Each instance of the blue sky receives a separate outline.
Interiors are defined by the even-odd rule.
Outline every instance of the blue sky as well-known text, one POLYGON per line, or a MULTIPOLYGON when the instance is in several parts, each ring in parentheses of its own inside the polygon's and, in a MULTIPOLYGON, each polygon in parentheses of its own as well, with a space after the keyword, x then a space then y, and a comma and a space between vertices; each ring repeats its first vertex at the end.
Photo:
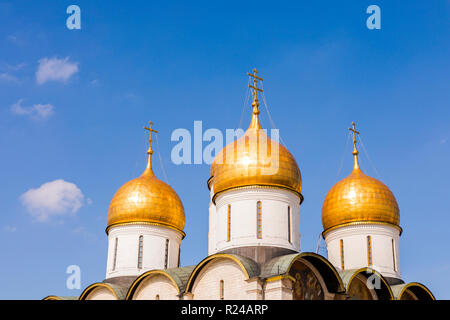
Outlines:
MULTIPOLYGON (((361 149, 361 168, 368 174, 382 180, 394 193, 400 206, 403 231, 400 241, 401 270, 405 281, 418 281, 427 285, 437 297, 450 299, 450 253, 448 249, 450 216, 450 80, 450 1, 283 1, 171 2, 167 4, 150 2, 97 1, 0 1, 0 253, 1 299, 39 299, 49 294, 79 295, 81 290, 66 290, 66 266, 79 264, 82 274, 82 287, 104 279, 107 253, 106 216, 109 202, 119 186, 143 172, 146 160, 147 136, 142 127, 151 119, 159 132, 157 149, 161 156, 168 181, 181 197, 185 208, 187 237, 182 242, 181 265, 195 264, 207 255, 209 165, 174 165, 169 154, 176 143, 170 140, 171 133, 179 127, 193 131, 194 120, 201 120, 204 128, 236 128, 239 124, 247 88, 247 72, 257 66, 264 80, 265 94, 272 118, 284 142, 296 159, 302 172, 304 201, 301 210, 302 251, 314 251, 321 228, 321 206, 327 192, 337 181, 350 173, 352 164, 351 146, 346 144, 349 126, 355 120, 370 159, 361 149), (21 195, 46 183, 62 179, 69 194, 75 195, 68 204, 45 204, 52 214, 44 214, 35 202, 27 203, 21 195), (366 9, 371 3, 381 7, 381 30, 368 30, 366 9), (68 30, 66 9, 72 3, 81 7, 81 30, 68 30)), ((157 175, 164 180, 158 156, 153 163, 157 175)), ((264 127, 271 128, 265 109, 260 117, 264 127)), ((247 126, 251 115, 247 107, 242 126, 247 126)))

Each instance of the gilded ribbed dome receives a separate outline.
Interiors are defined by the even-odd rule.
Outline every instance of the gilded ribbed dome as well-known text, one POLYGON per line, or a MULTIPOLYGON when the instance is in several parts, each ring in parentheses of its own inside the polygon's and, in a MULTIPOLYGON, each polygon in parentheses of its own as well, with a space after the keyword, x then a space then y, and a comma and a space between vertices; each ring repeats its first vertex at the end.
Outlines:
POLYGON ((252 104, 253 112, 251 123, 248 129, 243 136, 228 145, 218 153, 211 167, 211 177, 209 180, 209 185, 213 184, 214 197, 221 192, 232 189, 249 186, 263 186, 276 187, 288 189, 298 194, 301 199, 302 183, 300 171, 295 159, 289 151, 281 144, 269 138, 261 127, 258 116, 259 116, 258 102, 256 95, 252 104))
POLYGON ((387 186, 382 182, 363 173, 359 167, 357 158, 358 152, 355 145, 354 153, 355 163, 352 173, 347 177, 335 184, 328 193, 323 204, 322 211, 322 223, 325 232, 335 227, 351 224, 364 223, 377 223, 390 224, 396 226, 401 230, 399 226, 400 220, 399 208, 396 200, 393 194, 387 186))
POLYGON ((150 146, 147 168, 141 176, 126 183, 116 192, 109 206, 107 221, 108 226, 107 230, 112 226, 121 224, 140 223, 145 223, 164 226, 175 229, 184 234, 183 230, 185 225, 185 215, 182 203, 176 192, 167 184, 157 178, 152 171, 151 162, 151 155, 153 152, 150 146))

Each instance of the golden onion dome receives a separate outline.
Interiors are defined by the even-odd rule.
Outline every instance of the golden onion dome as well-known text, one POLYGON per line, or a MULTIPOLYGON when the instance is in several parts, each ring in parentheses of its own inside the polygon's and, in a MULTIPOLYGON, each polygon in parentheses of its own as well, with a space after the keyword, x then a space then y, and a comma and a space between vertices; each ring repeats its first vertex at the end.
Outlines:
POLYGON ((400 220, 399 208, 396 200, 390 189, 382 182, 363 173, 359 167, 356 146, 356 141, 354 137, 355 147, 353 151, 354 159, 354 167, 352 173, 347 177, 335 184, 328 193, 323 204, 322 211, 322 222, 324 230, 324 234, 328 231, 337 227, 354 224, 359 224, 376 223, 393 225, 401 231, 399 224, 400 220))
POLYGON ((177 193, 167 184, 157 178, 153 172, 151 161, 151 156, 153 152, 151 145, 152 141, 150 137, 150 147, 148 151, 148 160, 147 167, 141 176, 126 183, 116 192, 110 204, 107 219, 107 232, 113 226, 127 224, 139 224, 141 223, 165 226, 181 232, 184 237, 185 215, 183 205, 177 193))
POLYGON ((302 183, 300 170, 294 157, 283 145, 269 138, 261 127, 259 120, 259 104, 255 90, 254 95, 252 120, 250 126, 243 136, 228 145, 218 153, 211 167, 211 176, 208 182, 209 187, 213 184, 214 199, 220 193, 227 190, 251 186, 262 186, 284 188, 292 191, 299 195, 302 202, 303 198, 301 194, 302 188, 302 183))

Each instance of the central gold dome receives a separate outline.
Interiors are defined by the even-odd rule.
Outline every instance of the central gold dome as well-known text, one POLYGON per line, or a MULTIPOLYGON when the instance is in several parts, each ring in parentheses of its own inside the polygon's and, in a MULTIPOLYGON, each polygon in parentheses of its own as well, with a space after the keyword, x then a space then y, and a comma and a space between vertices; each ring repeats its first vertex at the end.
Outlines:
POLYGON ((352 173, 347 177, 335 184, 328 193, 323 204, 322 211, 322 221, 324 233, 336 227, 352 224, 373 223, 389 224, 395 226, 399 229, 400 217, 399 208, 396 200, 390 189, 382 182, 366 175, 360 170, 357 157, 358 153, 355 141, 355 148, 353 152, 354 158, 354 167, 352 173))
POLYGON ((110 227, 117 225, 140 223, 165 226, 180 231, 184 237, 185 216, 184 209, 181 201, 176 192, 167 184, 157 178, 152 171, 151 162, 151 156, 153 152, 150 146, 148 153, 149 154, 147 168, 141 176, 126 183, 116 192, 109 206, 107 221, 107 232, 110 227))
POLYGON ((263 186, 283 188, 295 192, 303 200, 301 193, 302 189, 301 173, 295 159, 289 151, 281 144, 269 138, 261 127, 259 120, 259 104, 256 95, 252 104, 253 112, 251 123, 248 129, 243 136, 228 145, 218 153, 211 167, 211 176, 208 182, 209 187, 213 186, 214 195, 213 200, 220 193, 227 190, 249 186, 263 186))

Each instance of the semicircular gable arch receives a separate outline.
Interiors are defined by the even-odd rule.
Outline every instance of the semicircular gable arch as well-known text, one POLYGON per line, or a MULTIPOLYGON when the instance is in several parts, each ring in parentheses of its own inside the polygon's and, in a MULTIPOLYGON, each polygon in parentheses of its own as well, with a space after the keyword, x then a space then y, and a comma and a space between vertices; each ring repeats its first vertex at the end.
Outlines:
POLYGON ((345 288, 341 278, 339 274, 335 268, 327 259, 320 255, 312 252, 304 252, 300 253, 298 258, 304 259, 311 263, 319 272, 324 279, 325 283, 326 283, 327 289, 330 293, 341 293, 345 292, 345 288))
POLYGON ((424 285, 420 283, 416 282, 410 282, 412 283, 397 285, 392 288, 394 295, 397 300, 403 300, 406 298, 407 294, 408 291, 412 292, 417 299, 422 300, 435 300, 435 298, 431 291, 424 285))
POLYGON ((286 255, 274 258, 264 265, 262 273, 262 277, 269 278, 272 276, 277 276, 288 275, 295 262, 303 259, 314 267, 323 279, 329 293, 345 293, 345 287, 339 274, 332 264, 325 258, 315 253, 309 252, 305 252, 303 253, 298 253, 286 255))
POLYGON ((162 275, 169 279, 169 280, 177 290, 177 294, 179 295, 184 292, 186 285, 186 279, 192 272, 195 266, 187 266, 189 267, 176 268, 161 270, 157 269, 148 271, 144 273, 135 280, 131 285, 128 291, 126 296, 126 300, 131 300, 139 287, 146 280, 156 275, 162 275))
MULTIPOLYGON (((350 287, 355 278, 359 275, 361 275, 367 280, 371 275, 375 275, 376 277, 380 279, 380 288, 374 288, 374 289, 379 300, 394 300, 394 296, 392 290, 390 286, 384 277, 379 272, 374 269, 368 267, 364 267, 356 270, 349 270, 346 272, 341 272, 346 291, 349 292, 350 287)), ((366 285, 367 287, 367 282, 366 285)))
POLYGON ((100 283, 96 283, 92 284, 85 289, 82 293, 79 298, 79 300, 86 300, 90 293, 92 293, 95 289, 100 288, 105 288, 112 293, 116 300, 123 300, 125 297, 123 290, 119 287, 115 285, 106 283, 104 282, 98 282, 100 283))
POLYGON ((231 254, 222 253, 218 253, 207 257, 200 262, 194 269, 191 274, 188 280, 185 291, 186 293, 191 292, 195 280, 203 268, 204 269, 211 261, 219 259, 229 259, 235 262, 239 266, 242 271, 244 275, 246 280, 258 276, 260 271, 259 266, 256 262, 248 258, 237 255, 231 254))
POLYGON ((42 299, 43 300, 78 300, 78 297, 74 296, 61 296, 49 295, 42 299))

